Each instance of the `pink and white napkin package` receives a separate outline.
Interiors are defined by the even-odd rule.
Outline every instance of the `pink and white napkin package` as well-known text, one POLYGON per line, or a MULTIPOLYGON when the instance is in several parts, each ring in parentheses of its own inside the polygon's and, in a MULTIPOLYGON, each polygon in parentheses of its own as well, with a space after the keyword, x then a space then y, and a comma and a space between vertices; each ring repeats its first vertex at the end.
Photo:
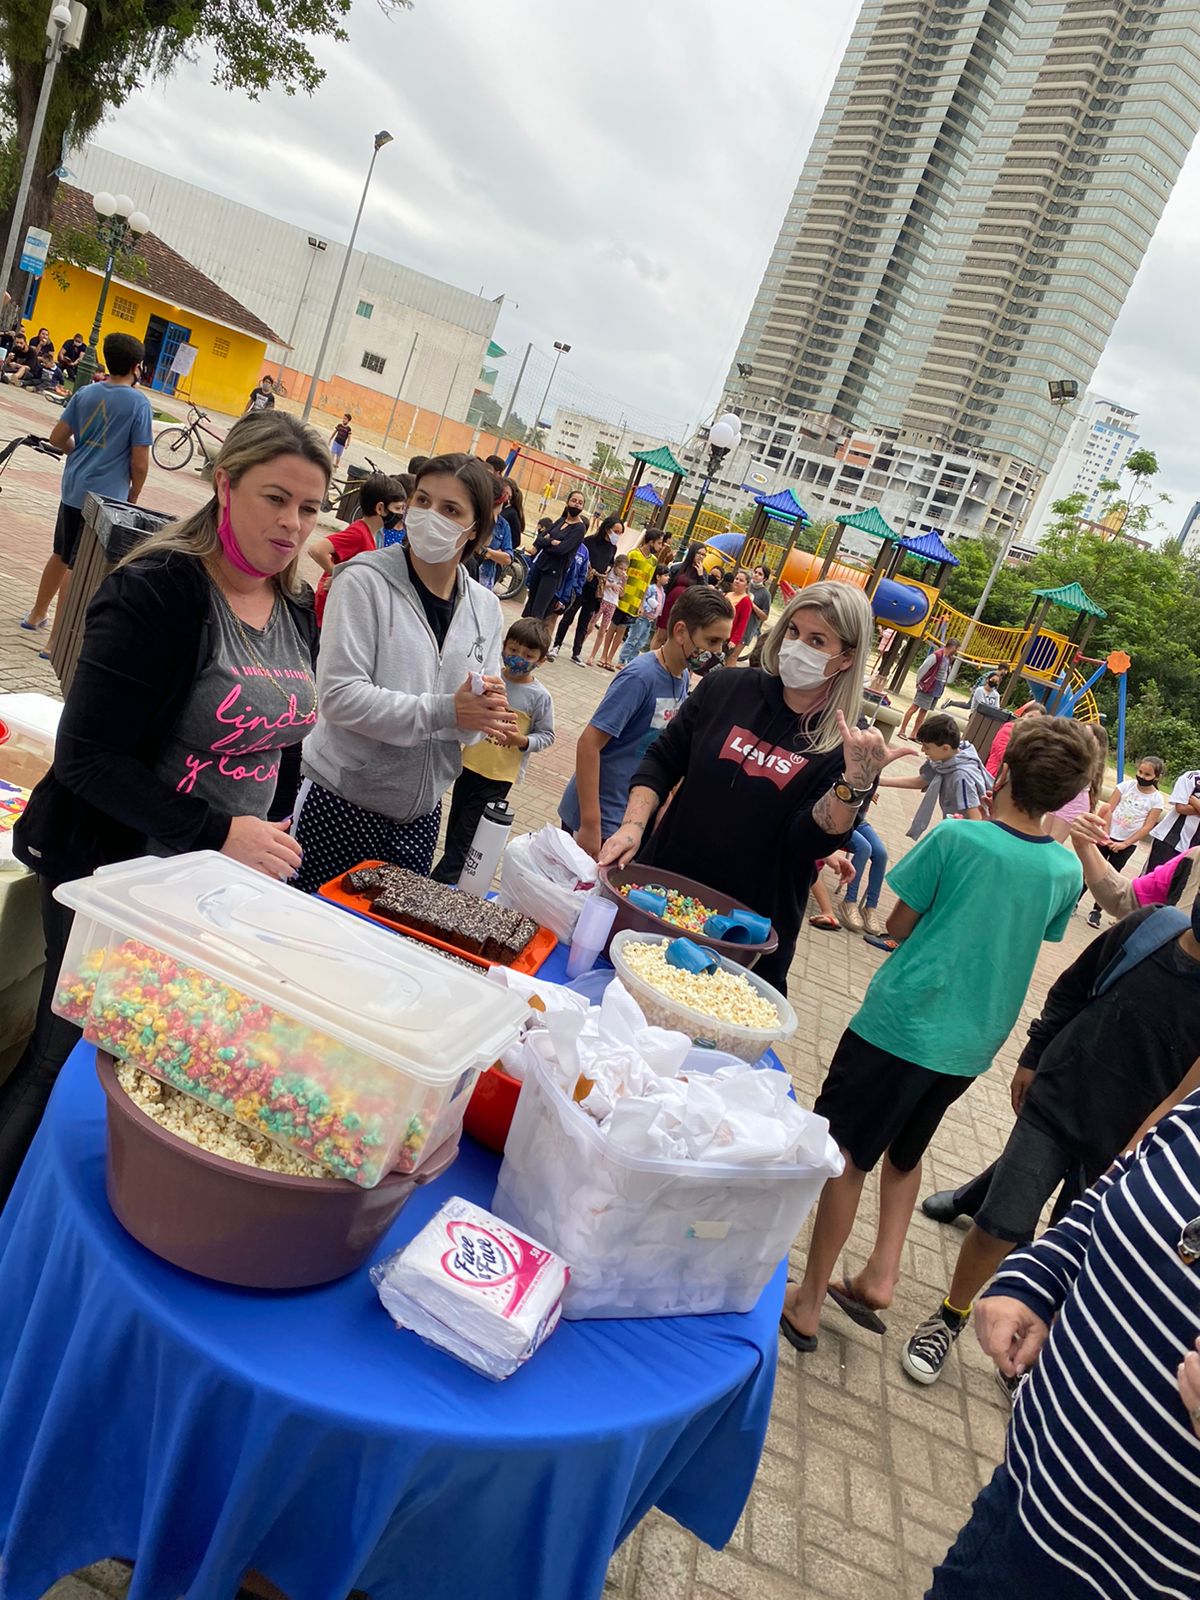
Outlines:
POLYGON ((426 1342, 449 1353, 490 1379, 506 1379, 541 1346, 560 1321, 562 1296, 570 1277, 570 1269, 557 1255, 492 1214, 460 1197, 452 1197, 406 1246, 371 1269, 370 1275, 384 1306, 398 1327, 412 1330, 426 1342))

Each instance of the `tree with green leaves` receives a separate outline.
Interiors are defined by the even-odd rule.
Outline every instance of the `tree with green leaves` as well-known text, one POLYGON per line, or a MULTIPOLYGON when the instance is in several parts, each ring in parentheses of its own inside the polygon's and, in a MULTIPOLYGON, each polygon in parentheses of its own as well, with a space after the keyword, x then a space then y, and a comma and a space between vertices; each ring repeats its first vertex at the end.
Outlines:
POLYGON ((599 442, 596 446, 588 469, 591 476, 606 482, 614 482, 623 481, 625 476, 616 449, 604 442, 599 442))
MULTIPOLYGON (((168 76, 180 62, 192 60, 202 46, 215 55, 213 82, 221 90, 243 92, 253 99, 269 87, 311 93, 325 77, 312 47, 319 40, 345 41, 349 0, 186 0, 105 0, 104 5, 92 0, 80 50, 65 52, 58 66, 33 175, 24 226, 49 227, 64 142, 81 143, 147 79, 168 76)), ((29 144, 43 75, 49 0, 0 0, 0 129, 4 138, 0 148, 0 237, 8 237, 20 168, 29 144)), ((408 7, 412 0, 379 0, 389 11, 408 7)), ((15 294, 15 282, 3 286, 15 294)))

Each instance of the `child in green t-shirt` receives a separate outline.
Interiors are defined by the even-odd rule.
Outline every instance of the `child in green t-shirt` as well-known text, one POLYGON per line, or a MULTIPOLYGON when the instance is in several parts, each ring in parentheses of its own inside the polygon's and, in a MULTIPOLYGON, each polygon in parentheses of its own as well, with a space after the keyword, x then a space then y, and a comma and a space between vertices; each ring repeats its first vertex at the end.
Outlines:
POLYGON ((921 1158, 947 1109, 989 1065, 1017 1020, 1043 940, 1061 941, 1082 886, 1078 862, 1047 833, 1043 817, 1078 792, 1092 770, 1094 747, 1083 728, 1068 718, 1023 721, 1015 730, 995 785, 991 822, 944 821, 924 837, 887 875, 899 901, 886 921, 889 935, 902 942, 879 970, 839 1043, 815 1107, 844 1153, 845 1171, 822 1191, 802 1284, 788 1288, 780 1330, 798 1350, 812 1351, 826 1293, 861 1326, 880 1333, 886 1329, 877 1312, 891 1303, 906 1233, 920 1187, 921 1158), (882 1159, 879 1220, 872 1257, 856 1279, 829 1282, 853 1225, 866 1175, 882 1159))

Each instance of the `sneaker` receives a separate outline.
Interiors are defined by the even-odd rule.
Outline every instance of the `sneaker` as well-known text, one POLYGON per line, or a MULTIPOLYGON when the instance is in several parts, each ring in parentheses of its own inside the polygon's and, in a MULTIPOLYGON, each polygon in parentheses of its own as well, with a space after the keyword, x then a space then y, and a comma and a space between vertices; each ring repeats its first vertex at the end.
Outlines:
POLYGON ((901 1364, 905 1372, 916 1381, 929 1386, 937 1380, 956 1340, 969 1319, 965 1317, 957 1318, 943 1306, 920 1324, 908 1341, 901 1354, 901 1364))
POLYGON ((927 1217, 939 1223, 954 1224, 961 1214, 956 1198, 957 1191, 952 1189, 937 1191, 921 1200, 921 1211, 927 1217))
POLYGON ((1101 913, 1098 907, 1092 910, 1087 919, 1087 923, 1090 928, 1097 929, 1101 928, 1101 913))
POLYGON ((571 663, 577 666, 584 666, 585 664, 582 658, 578 655, 571 655, 571 663))
POLYGON ((864 923, 856 902, 850 902, 843 899, 837 902, 835 906, 836 915, 843 928, 851 932, 860 934, 864 932, 864 923))
POLYGON ((551 661, 556 659, 558 652, 557 647, 552 646, 547 653, 547 659, 551 661))
POLYGON ((865 933, 879 937, 886 935, 886 925, 885 920, 877 908, 863 906, 861 910, 861 919, 865 933))

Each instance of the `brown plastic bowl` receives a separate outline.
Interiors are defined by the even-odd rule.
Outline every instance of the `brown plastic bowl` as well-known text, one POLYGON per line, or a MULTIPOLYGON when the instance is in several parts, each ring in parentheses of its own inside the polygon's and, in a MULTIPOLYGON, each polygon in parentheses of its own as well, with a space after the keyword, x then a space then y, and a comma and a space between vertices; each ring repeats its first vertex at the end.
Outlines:
POLYGON ((178 1267, 224 1283, 253 1288, 296 1289, 334 1281, 362 1265, 416 1188, 443 1174, 458 1155, 458 1133, 444 1142, 414 1174, 388 1174, 369 1190, 342 1179, 292 1176, 262 1171, 203 1151, 164 1129, 131 1100, 117 1080, 113 1056, 97 1050, 97 1072, 108 1103, 106 1189, 113 1212, 129 1233, 149 1250, 178 1267))
POLYGON ((721 893, 686 877, 634 862, 624 868, 601 867, 598 876, 600 892, 607 898, 616 902, 618 909, 604 952, 607 956, 612 937, 624 929, 673 937, 685 937, 702 946, 708 947, 747 968, 753 968, 761 956, 772 953, 778 948, 778 935, 772 926, 767 942, 759 944, 745 944, 713 938, 689 931, 632 905, 619 890, 626 885, 639 888, 655 885, 690 895, 720 914, 727 914, 735 909, 751 909, 735 898, 721 893))

